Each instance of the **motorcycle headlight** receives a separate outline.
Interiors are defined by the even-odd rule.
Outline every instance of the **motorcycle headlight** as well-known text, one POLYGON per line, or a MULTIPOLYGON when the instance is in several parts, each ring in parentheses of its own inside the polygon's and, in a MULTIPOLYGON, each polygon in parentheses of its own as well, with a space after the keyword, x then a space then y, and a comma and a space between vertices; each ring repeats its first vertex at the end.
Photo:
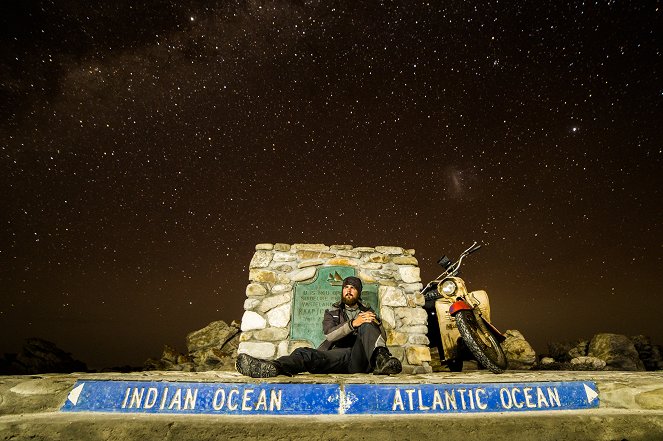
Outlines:
POLYGON ((453 296, 457 289, 457 287, 456 283, 452 280, 446 280, 448 281, 444 281, 441 285, 438 285, 438 290, 443 296, 448 297, 453 297, 453 296))

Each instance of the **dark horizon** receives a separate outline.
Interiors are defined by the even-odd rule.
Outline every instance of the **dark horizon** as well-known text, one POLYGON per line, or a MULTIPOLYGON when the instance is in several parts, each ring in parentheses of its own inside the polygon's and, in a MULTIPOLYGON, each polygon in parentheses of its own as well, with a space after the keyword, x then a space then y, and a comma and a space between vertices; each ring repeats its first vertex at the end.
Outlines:
POLYGON ((146 358, 159 356, 164 343, 183 351, 185 335, 215 320, 240 320, 255 243, 318 243, 362 246, 393 245, 415 249, 424 284, 440 272, 435 262, 443 253, 453 258, 475 240, 485 245, 465 262, 462 275, 470 289, 487 289, 497 328, 520 330, 540 354, 547 342, 588 338, 599 332, 650 336, 655 344, 663 344, 663 330, 657 313, 663 306, 661 210, 663 138, 662 15, 661 5, 566 2, 462 4, 318 2, 240 3, 188 0, 180 2, 54 3, 9 1, 2 4, 2 57, 0 73, 0 221, 1 353, 18 351, 23 339, 34 336, 49 340, 93 368, 142 363, 146 358))

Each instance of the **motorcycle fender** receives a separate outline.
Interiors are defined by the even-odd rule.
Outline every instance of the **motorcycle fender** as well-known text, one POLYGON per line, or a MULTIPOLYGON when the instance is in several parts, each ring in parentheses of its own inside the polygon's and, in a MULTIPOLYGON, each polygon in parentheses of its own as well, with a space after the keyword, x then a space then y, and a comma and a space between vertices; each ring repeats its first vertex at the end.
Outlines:
POLYGON ((450 315, 453 316, 458 312, 462 310, 472 310, 473 308, 466 302, 462 300, 459 300, 455 302, 450 306, 449 311, 450 315))
POLYGON ((482 317, 484 323, 488 329, 495 337, 498 342, 501 343, 506 340, 506 336, 505 336, 493 325, 487 320, 486 319, 482 317))

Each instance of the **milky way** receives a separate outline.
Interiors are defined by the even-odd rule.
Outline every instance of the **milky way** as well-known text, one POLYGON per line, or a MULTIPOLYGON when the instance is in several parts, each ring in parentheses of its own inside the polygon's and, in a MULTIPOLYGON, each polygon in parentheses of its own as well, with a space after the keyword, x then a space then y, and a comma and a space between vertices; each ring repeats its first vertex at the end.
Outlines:
POLYGON ((167 343, 183 350, 184 335, 214 320, 240 320, 254 245, 262 242, 391 245, 415 248, 424 279, 438 275, 437 258, 446 253, 453 257, 475 239, 486 246, 466 261, 463 275, 471 289, 487 289, 497 327, 519 330, 542 352, 547 341, 586 338, 597 332, 646 334, 663 343, 658 311, 662 306, 661 166, 663 133, 662 14, 660 3, 624 4, 616 2, 493 2, 476 6, 462 2, 201 2, 114 2, 95 5, 75 1, 3 2, 0 83, 1 284, 0 329, 4 337, 0 352, 16 352, 25 337, 45 337, 94 366, 142 362, 167 343))

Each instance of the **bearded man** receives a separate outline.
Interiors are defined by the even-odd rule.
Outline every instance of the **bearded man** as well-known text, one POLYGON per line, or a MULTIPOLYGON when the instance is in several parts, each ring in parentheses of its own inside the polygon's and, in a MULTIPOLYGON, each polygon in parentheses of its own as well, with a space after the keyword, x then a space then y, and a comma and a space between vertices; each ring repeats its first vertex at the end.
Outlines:
POLYGON ((385 340, 386 335, 380 321, 372 308, 361 301, 362 282, 358 277, 350 277, 344 278, 341 295, 341 300, 325 311, 322 326, 326 339, 317 349, 309 348, 297 348, 290 356, 284 356, 272 361, 262 360, 252 357, 247 354, 239 354, 236 363, 238 373, 255 378, 263 378, 281 375, 293 375, 303 372, 318 374, 327 373, 343 374, 352 373, 372 373, 376 375, 385 375, 401 373, 402 367, 400 361, 391 355, 386 346, 385 340))

